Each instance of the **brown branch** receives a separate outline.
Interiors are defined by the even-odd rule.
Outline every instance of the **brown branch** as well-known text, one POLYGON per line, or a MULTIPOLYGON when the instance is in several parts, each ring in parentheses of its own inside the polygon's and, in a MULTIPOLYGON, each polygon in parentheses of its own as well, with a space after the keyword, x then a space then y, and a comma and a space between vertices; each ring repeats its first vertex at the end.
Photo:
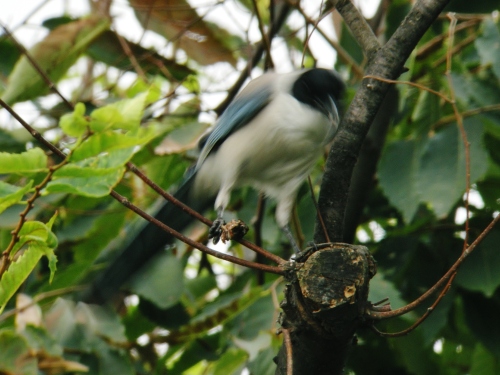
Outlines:
MULTIPOLYGON (((429 56, 433 52, 439 49, 444 41, 450 34, 445 32, 436 36, 426 43, 419 48, 416 52, 416 60, 422 60, 429 56)), ((478 19, 473 19, 461 23, 455 27, 455 33, 468 28, 475 26, 482 21, 478 19)))
POLYGON ((53 290, 47 292, 43 292, 37 295, 27 304, 17 308, 8 311, 0 315, 0 322, 1 322, 13 316, 15 316, 19 313, 37 304, 41 301, 45 299, 78 291, 84 290, 87 286, 81 285, 79 286, 75 286, 53 290))
POLYGON ((223 260, 246 267, 281 275, 285 273, 283 267, 264 265, 249 261, 211 249, 206 246, 191 239, 176 231, 142 210, 133 204, 126 198, 113 190, 110 193, 111 196, 123 205, 137 214, 149 222, 154 224, 174 237, 191 246, 203 252, 223 260))
MULTIPOLYGON (((345 63, 346 65, 350 66, 354 74, 360 79, 363 75, 363 69, 356 63, 345 49, 337 42, 331 39, 321 28, 317 27, 316 29, 328 44, 329 43, 336 51, 339 59, 345 63)), ((306 22, 308 24, 314 27, 316 21, 310 18, 304 11, 300 6, 298 2, 294 2, 293 0, 287 0, 291 6, 293 6, 302 16, 306 22)))
POLYGON ((22 54, 24 54, 31 64, 35 70, 39 73, 42 78, 47 84, 50 90, 57 94, 67 106, 67 107, 71 109, 75 109, 74 108, 73 104, 66 99, 57 88, 54 82, 50 79, 46 73, 34 59, 31 55, 26 49, 12 34, 5 25, 0 22, 0 24, 5 32, 12 40, 16 45, 16 47, 20 50, 22 54))
MULTIPOLYGON (((470 213, 469 200, 471 183, 470 150, 470 143, 469 143, 463 122, 463 118, 460 113, 456 104, 456 99, 451 72, 453 50, 452 50, 457 20, 453 13, 447 13, 450 21, 449 36, 450 43, 448 47, 446 56, 447 56, 446 72, 445 74, 447 78, 450 91, 451 103, 453 110, 461 136, 464 148, 465 156, 466 183, 465 194, 465 207, 466 211, 465 228, 465 235, 463 247, 463 253, 467 249, 470 223, 470 213)), ((450 284, 454 277, 452 277, 449 282, 450 284)))
POLYGON ((291 338, 290 334, 289 329, 283 328, 281 329, 283 336, 283 338, 286 349, 286 356, 287 360, 286 367, 286 375, 293 375, 293 350, 291 338))
POLYGON ((137 60, 135 56, 132 52, 128 43, 119 33, 116 33, 117 38, 125 54, 129 59, 134 69, 138 76, 142 78, 144 82, 148 82, 147 76, 146 75, 137 60))
POLYGON ((500 213, 489 224, 476 239, 461 255, 452 266, 433 287, 432 287, 422 295, 411 303, 401 308, 387 312, 372 311, 370 307, 366 310, 365 314, 368 318, 378 320, 386 319, 399 316, 413 310, 440 288, 446 282, 454 275, 467 256, 481 243, 486 236, 500 220, 500 213))
MULTIPOLYGON (((51 180, 55 171, 56 171, 63 166, 68 163, 67 158, 60 163, 56 165, 49 167, 49 171, 45 177, 39 184, 34 187, 34 192, 30 198, 26 202, 26 206, 24 210, 19 214, 20 218, 15 229, 11 233, 12 237, 10 243, 2 253, 2 264, 0 268, 0 279, 4 273, 5 273, 12 262, 12 256, 13 256, 12 252, 16 244, 20 239, 19 234, 26 221, 26 218, 28 214, 34 206, 34 202, 41 195, 41 191, 51 180)), ((2 103, 1 98, 0 100, 0 105, 2 103)))
MULTIPOLYGON (((231 102, 238 92, 248 77, 253 68, 259 63, 264 51, 264 43, 262 40, 257 46, 252 57, 248 62, 246 68, 242 70, 241 74, 229 91, 227 97, 213 110, 219 117, 231 102)), ((276 20, 272 20, 271 27, 268 34, 268 39, 271 43, 272 40, 286 20, 290 8, 288 4, 282 6, 276 20)))
MULTIPOLYGON (((197 220, 210 227, 212 226, 213 222, 177 199, 148 178, 138 167, 130 162, 126 164, 127 168, 135 174, 156 192, 164 198, 197 220)), ((244 239, 236 241, 242 244, 242 245, 259 254, 271 260, 280 265, 287 263, 285 260, 278 256, 267 251, 260 247, 244 239)))
MULTIPOLYGON (((250 262, 242 259, 213 250, 187 237, 172 229, 153 217, 149 215, 131 203, 124 197, 112 190, 111 189, 110 195, 126 207, 138 214, 142 217, 158 226, 168 233, 189 245, 215 257, 235 263, 244 266, 251 268, 258 269, 268 272, 279 274, 284 273, 283 268, 274 266, 262 265, 254 262, 250 262)), ((7 109, 16 120, 20 122, 23 127, 29 131, 31 135, 56 155, 64 159, 67 157, 62 151, 50 142, 45 139, 41 134, 28 124, 7 104, 0 99, 0 105, 7 109)), ((280 261, 280 264, 285 264, 284 260, 278 257, 280 261)))
POLYGON ((266 70, 274 68, 274 63, 272 59, 271 50, 271 42, 268 38, 268 36, 265 32, 263 20, 259 10, 258 5, 256 0, 252 0, 252 2, 257 20, 262 39, 261 39, 265 49, 266 53, 265 66, 266 70))
MULTIPOLYGON (((500 111, 500 104, 494 104, 469 110, 461 113, 462 118, 465 118, 477 115, 483 113, 495 111, 500 111)), ((442 118, 431 126, 431 129, 435 129, 451 123, 456 120, 455 114, 447 116, 442 118)))

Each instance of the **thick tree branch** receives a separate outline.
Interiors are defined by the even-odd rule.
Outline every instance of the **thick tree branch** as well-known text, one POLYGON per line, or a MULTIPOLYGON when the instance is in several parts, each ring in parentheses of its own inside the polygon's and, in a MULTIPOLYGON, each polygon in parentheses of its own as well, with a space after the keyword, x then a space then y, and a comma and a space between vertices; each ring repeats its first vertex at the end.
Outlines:
POLYGON ((370 26, 363 16, 360 13, 358 9, 354 6, 350 0, 342 0, 337 2, 337 10, 342 16, 347 25, 348 25, 351 32, 363 50, 368 59, 380 48, 380 45, 370 26))
MULTIPOLYGON (((369 280, 375 272, 374 265, 368 252, 361 248, 338 243, 327 249, 321 246, 311 249, 311 253, 298 257, 295 273, 287 275, 288 283, 282 308, 284 312, 281 322, 284 328, 290 329, 290 337, 293 347, 293 375, 312 374, 342 374, 345 361, 356 330, 363 321, 364 312, 359 309, 366 305, 369 280), (346 296, 350 302, 344 305, 346 296), (317 298, 318 292, 322 298, 317 298)), ((344 235, 344 224, 348 193, 355 165, 366 135, 390 87, 389 83, 365 77, 342 122, 329 155, 319 197, 320 214, 325 221, 330 241, 341 242, 344 235)), ((366 74, 391 79, 397 79, 403 70, 405 62, 423 35, 450 0, 419 0, 385 46, 377 49, 373 43, 374 38, 369 36, 363 44, 365 51, 370 54, 366 74)), ((286 349, 283 345, 277 358, 278 367, 276 374, 286 374, 286 349)), ((324 242, 326 237, 317 221, 314 240, 318 244, 324 242)), ((344 10, 351 6, 343 1, 344 10)))
MULTIPOLYGON (((366 134, 382 103, 389 87, 387 83, 382 82, 371 79, 365 79, 344 117, 331 149, 327 162, 320 193, 319 202, 322 217, 326 221, 329 236, 332 241, 342 241, 344 230, 344 218, 347 201, 347 197, 354 167, 366 134)), ((417 2, 408 15, 387 43, 374 54, 366 69, 366 74, 392 79, 397 79, 403 70, 404 64, 420 39, 445 6, 450 0, 422 0, 417 2)), ((315 236, 315 243, 321 243, 325 241, 325 237, 319 225, 316 225, 315 236)))

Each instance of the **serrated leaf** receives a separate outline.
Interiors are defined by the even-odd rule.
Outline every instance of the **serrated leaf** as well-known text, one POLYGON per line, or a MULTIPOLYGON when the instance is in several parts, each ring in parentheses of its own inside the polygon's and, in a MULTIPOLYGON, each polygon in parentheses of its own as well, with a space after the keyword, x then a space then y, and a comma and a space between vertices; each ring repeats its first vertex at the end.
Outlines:
POLYGON ((56 171, 53 180, 46 186, 45 193, 67 193, 80 195, 88 197, 102 197, 108 195, 113 187, 117 185, 121 179, 125 171, 125 167, 103 168, 82 167, 72 164, 68 164, 56 171))
POLYGON ((83 142, 76 148, 71 156, 71 161, 80 161, 92 157, 100 155, 102 153, 125 148, 141 145, 150 141, 155 135, 154 129, 150 128, 140 128, 135 131, 128 134, 124 134, 113 131, 107 131, 102 133, 98 133, 93 135, 83 142))
POLYGON ((54 249, 56 248, 58 243, 57 238, 52 232, 50 228, 45 224, 41 222, 37 221, 26 221, 23 225, 18 235, 19 239, 12 251, 13 255, 27 243, 35 243, 41 246, 54 249))
MULTIPOLYGON (((57 82, 75 62, 92 41, 109 27, 109 19, 92 17, 63 25, 50 32, 44 39, 29 50, 30 55, 53 82, 57 82)), ((17 102, 29 100, 47 94, 50 88, 44 79, 32 65, 28 58, 23 55, 16 65, 8 80, 8 85, 1 98, 6 102, 11 105, 17 102)))
POLYGON ((0 280, 0 313, 4 310, 5 306, 20 286, 26 279, 33 270, 43 255, 44 253, 39 245, 34 244, 24 251, 22 255, 11 264, 0 280))
MULTIPOLYGON (((456 126, 452 126, 424 140, 398 141, 390 144, 384 152, 380 162, 379 169, 380 184, 385 194, 393 205, 401 211, 406 222, 410 222, 420 203, 429 203, 438 217, 443 217, 448 213, 457 200, 461 198, 465 190, 465 153, 462 138, 456 126)), ((465 127, 470 145, 470 157, 471 183, 475 182, 486 172, 487 164, 487 154, 482 144, 483 127, 481 121, 477 118, 471 118, 465 121, 465 127)))
POLYGON ((25 194, 30 191, 33 184, 33 182, 31 179, 25 186, 19 187, 0 181, 0 213, 4 211, 8 207, 21 202, 22 199, 25 194))
POLYGON ((84 103, 77 103, 73 112, 68 114, 65 114, 61 117, 59 125, 63 131, 65 133, 70 136, 79 137, 83 135, 88 130, 89 126, 89 122, 85 116, 85 111, 86 109, 84 103))
POLYGON ((125 99, 109 105, 94 110, 91 114, 90 128, 95 132, 102 132, 109 129, 116 129, 133 130, 139 127, 146 101, 148 94, 147 92, 138 95, 131 99, 125 99))
POLYGON ((47 157, 43 150, 39 148, 34 148, 19 154, 13 154, 2 152, 0 152, 0 174, 10 174, 10 173, 23 175, 23 174, 47 171, 47 157))

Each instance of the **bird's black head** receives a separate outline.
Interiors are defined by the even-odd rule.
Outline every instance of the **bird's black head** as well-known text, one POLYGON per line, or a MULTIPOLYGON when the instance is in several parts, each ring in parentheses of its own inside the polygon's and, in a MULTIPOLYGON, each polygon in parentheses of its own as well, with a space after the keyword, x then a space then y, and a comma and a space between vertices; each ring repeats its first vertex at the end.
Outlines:
POLYGON ((331 99, 334 101, 338 111, 342 112, 342 99, 345 89, 345 85, 343 81, 337 73, 331 70, 315 68, 306 71, 298 77, 292 88, 292 95, 298 100, 324 113, 328 116, 330 115, 324 111, 331 99))

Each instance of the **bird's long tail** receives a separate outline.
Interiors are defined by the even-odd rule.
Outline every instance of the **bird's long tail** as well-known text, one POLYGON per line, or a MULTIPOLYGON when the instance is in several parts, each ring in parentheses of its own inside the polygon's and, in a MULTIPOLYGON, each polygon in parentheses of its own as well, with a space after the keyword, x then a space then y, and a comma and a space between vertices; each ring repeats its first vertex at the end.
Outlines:
MULTIPOLYGON (((166 245, 172 243, 175 238, 152 223, 146 222, 138 235, 129 241, 122 252, 95 278, 90 287, 84 293, 81 299, 86 302, 102 304, 106 302, 141 268, 164 249, 166 245)), ((180 232, 188 226, 194 219, 172 203, 166 202, 157 212, 154 217, 168 226, 180 232)), ((185 180, 173 196, 197 211, 202 212, 209 207, 211 199, 208 197, 194 201, 190 197, 190 191, 196 175, 194 173, 185 180)))

